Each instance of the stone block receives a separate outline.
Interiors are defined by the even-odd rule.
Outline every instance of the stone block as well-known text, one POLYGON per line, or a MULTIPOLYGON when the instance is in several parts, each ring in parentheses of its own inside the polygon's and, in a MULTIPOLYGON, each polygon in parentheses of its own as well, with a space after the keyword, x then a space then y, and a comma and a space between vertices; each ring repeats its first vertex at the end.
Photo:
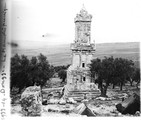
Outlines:
POLYGON ((63 98, 61 98, 59 102, 60 105, 65 105, 66 104, 66 100, 63 98))
POLYGON ((42 102, 41 91, 40 87, 36 86, 32 86, 27 88, 26 88, 24 92, 23 92, 21 96, 21 101, 20 99, 21 103, 22 111, 24 116, 40 116, 41 114, 41 112, 42 108, 41 110, 42 102))
POLYGON ((138 111, 140 111, 140 94, 138 93, 133 93, 133 95, 132 95, 128 98, 127 98, 123 101, 120 103, 116 105, 117 110, 123 114, 134 114, 138 111))
POLYGON ((74 111, 76 114, 85 115, 89 117, 95 116, 94 112, 89 108, 88 107, 85 103, 81 103, 81 104, 77 106, 74 110, 74 111))
POLYGON ((72 98, 68 98, 67 101, 67 103, 76 104, 78 102, 76 101, 72 98))

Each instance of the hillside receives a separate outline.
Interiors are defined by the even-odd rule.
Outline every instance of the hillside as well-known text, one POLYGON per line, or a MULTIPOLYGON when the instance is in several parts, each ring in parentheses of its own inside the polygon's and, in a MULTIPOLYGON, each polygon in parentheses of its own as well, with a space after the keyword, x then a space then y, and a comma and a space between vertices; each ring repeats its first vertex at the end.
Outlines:
MULTIPOLYGON (((68 44, 64 45, 52 46, 48 46, 41 48, 35 48, 31 49, 27 48, 26 49, 20 48, 12 48, 12 56, 16 54, 17 52, 19 55, 23 54, 29 57, 30 59, 33 56, 37 56, 41 53, 47 56, 48 59, 50 63, 56 66, 60 65, 64 65, 71 64, 71 54, 70 45, 68 44)), ((96 44, 96 48, 95 57, 102 58, 105 56, 111 56, 118 57, 127 58, 136 62, 136 65, 139 66, 140 52, 140 43, 138 42, 130 42, 126 43, 108 43, 96 44)))

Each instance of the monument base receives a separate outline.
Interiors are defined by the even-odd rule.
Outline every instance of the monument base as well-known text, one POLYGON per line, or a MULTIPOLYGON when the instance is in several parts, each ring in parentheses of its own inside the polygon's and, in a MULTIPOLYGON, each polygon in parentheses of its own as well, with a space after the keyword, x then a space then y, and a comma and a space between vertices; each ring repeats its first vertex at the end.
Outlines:
POLYGON ((82 84, 84 83, 79 83, 75 85, 72 84, 68 84, 65 86, 64 95, 63 97, 66 98, 72 98, 77 101, 81 101, 85 99, 91 99, 96 97, 100 95, 100 91, 97 86, 96 84, 92 83, 88 83, 82 84))

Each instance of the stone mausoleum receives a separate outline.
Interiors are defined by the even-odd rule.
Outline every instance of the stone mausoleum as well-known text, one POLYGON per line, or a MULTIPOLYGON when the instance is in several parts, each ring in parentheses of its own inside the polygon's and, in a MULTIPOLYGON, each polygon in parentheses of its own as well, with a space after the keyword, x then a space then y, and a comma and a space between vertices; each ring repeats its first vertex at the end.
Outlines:
POLYGON ((67 73, 67 87, 69 91, 78 90, 78 91, 91 90, 96 90, 97 88, 97 87, 94 83, 94 82, 91 77, 89 69, 89 64, 90 64, 92 59, 94 59, 95 49, 95 44, 93 43, 91 43, 91 29, 92 15, 88 14, 88 13, 84 7, 80 10, 80 13, 76 15, 75 20, 74 18, 75 28, 75 38, 74 43, 71 44, 72 58, 71 66, 68 68, 67 73))

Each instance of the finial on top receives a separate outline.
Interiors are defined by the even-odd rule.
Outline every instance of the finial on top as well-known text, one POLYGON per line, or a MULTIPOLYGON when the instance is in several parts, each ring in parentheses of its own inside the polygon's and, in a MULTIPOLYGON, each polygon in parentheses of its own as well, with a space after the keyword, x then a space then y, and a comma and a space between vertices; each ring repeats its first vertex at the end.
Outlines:
POLYGON ((88 13, 84 5, 85 4, 83 4, 79 14, 78 13, 75 19, 75 22, 80 21, 91 21, 92 17, 92 16, 93 15, 89 14, 88 13))
POLYGON ((84 4, 83 2, 82 9, 86 11, 86 9, 84 5, 84 4))

